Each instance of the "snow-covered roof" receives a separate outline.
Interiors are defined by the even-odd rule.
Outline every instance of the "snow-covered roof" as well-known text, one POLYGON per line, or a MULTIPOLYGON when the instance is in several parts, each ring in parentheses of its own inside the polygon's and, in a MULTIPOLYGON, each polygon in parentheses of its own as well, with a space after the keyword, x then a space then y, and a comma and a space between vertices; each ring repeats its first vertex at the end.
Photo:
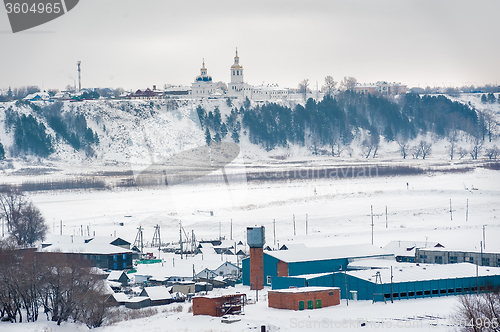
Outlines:
POLYGON ((171 299, 172 297, 168 290, 165 286, 153 286, 151 287, 146 287, 145 286, 144 291, 152 301, 159 300, 167 299, 171 299))
MULTIPOLYGON (((472 277, 476 277, 476 265, 469 263, 445 264, 427 264, 401 263, 397 265, 397 268, 392 268, 393 283, 445 279, 450 279, 472 277)), ((379 269, 352 271, 345 272, 349 275, 374 283, 376 282, 375 274, 380 271, 382 283, 390 283, 391 277, 391 269, 379 269)), ((478 266, 479 276, 496 275, 500 275, 500 268, 494 267, 486 267, 478 266)))
POLYGON ((313 279, 324 276, 328 275, 332 275, 334 273, 332 272, 328 272, 326 273, 306 274, 301 275, 289 276, 286 278, 300 278, 308 280, 313 279))
POLYGON ((254 90, 269 91, 280 91, 284 92, 288 91, 288 89, 279 87, 279 85, 277 84, 264 84, 260 85, 252 86, 253 91, 254 90))
POLYGON ((388 251, 395 254, 397 256, 414 256, 416 248, 432 248, 436 246, 441 246, 441 244, 437 242, 413 241, 392 241, 382 248, 388 251))
POLYGON ((125 302, 135 303, 142 302, 147 300, 151 300, 150 299, 149 297, 140 296, 138 297, 134 297, 130 298, 125 302))
POLYGON ((116 254, 131 253, 131 250, 124 249, 120 247, 109 244, 78 243, 70 243, 66 244, 52 244, 40 250, 43 252, 55 252, 70 253, 93 254, 116 254))
POLYGON ((283 293, 293 293, 312 292, 316 292, 330 290, 339 290, 339 288, 337 287, 325 287, 316 286, 312 287, 307 287, 293 288, 274 290, 268 292, 283 293))
POLYGON ((301 262, 347 258, 368 257, 383 256, 390 257, 394 256, 390 252, 375 246, 368 244, 362 244, 358 245, 352 245, 328 247, 320 247, 297 249, 284 250, 267 252, 264 253, 285 262, 301 262))
POLYGON ((63 235, 54 235, 49 238, 43 242, 43 246, 50 244, 60 244, 83 243, 88 243, 92 242, 94 244, 109 244, 117 240, 121 240, 130 243, 122 238, 118 237, 104 236, 85 236, 63 235))
POLYGON ((107 284, 108 286, 116 288, 120 288, 122 284, 119 282, 115 281, 107 280, 107 284))
POLYGON ((129 300, 129 296, 127 294, 123 293, 113 293, 112 295, 117 302, 128 302, 129 300))
POLYGON ((282 244, 279 250, 286 250, 297 249, 301 249, 306 248, 306 245, 303 243, 284 243, 286 244, 282 244))
MULTIPOLYGON (((476 248, 469 250, 464 249, 446 248, 421 248, 426 250, 427 251, 437 251, 437 252, 441 251, 448 252, 462 252, 477 253, 481 253, 481 250, 476 248)), ((490 250, 486 251, 485 248, 482 252, 484 254, 500 254, 500 250, 495 248, 494 250, 490 250)))
POLYGON ((43 100, 47 100, 50 99, 50 95, 48 93, 44 92, 38 92, 30 94, 24 98, 22 99, 26 100, 30 100, 36 98, 37 96, 41 99, 43 100))
POLYGON ((110 272, 107 278, 107 280, 114 281, 119 280, 119 279, 122 275, 125 272, 121 271, 119 271, 115 270, 110 272))
POLYGON ((403 263, 398 263, 395 259, 391 259, 369 258, 364 258, 362 259, 356 259, 349 263, 347 268, 353 270, 373 269, 376 268, 390 268, 390 266, 395 266, 403 263))

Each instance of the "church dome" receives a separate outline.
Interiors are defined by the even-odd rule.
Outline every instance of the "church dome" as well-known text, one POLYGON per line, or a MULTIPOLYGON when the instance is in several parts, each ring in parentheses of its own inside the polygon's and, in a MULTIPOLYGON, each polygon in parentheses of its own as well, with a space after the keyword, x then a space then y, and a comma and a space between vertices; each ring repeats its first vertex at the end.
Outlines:
POLYGON ((204 76, 200 75, 196 77, 196 81, 199 82, 210 82, 212 81, 212 77, 208 75, 204 76))

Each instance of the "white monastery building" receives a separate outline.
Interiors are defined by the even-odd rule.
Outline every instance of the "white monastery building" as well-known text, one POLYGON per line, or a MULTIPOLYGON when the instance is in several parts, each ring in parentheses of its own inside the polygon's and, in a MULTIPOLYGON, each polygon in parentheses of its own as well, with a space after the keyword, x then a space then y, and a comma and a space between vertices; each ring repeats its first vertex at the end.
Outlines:
POLYGON ((212 81, 212 77, 207 74, 204 61, 201 69, 201 73, 192 84, 191 97, 197 99, 227 97, 237 99, 246 99, 247 97, 251 100, 258 101, 263 101, 283 99, 288 99, 288 89, 281 88, 276 84, 272 84, 253 86, 245 82, 243 73, 244 69, 240 63, 237 48, 234 62, 230 68, 230 81, 226 94, 220 89, 218 84, 212 81))
POLYGON ((207 74, 207 70, 205 67, 205 63, 203 59, 202 69, 201 67, 200 71, 200 75, 195 78, 195 82, 192 83, 191 92, 192 97, 197 99, 198 98, 215 98, 223 96, 223 91, 217 87, 217 83, 213 82, 212 77, 207 74))

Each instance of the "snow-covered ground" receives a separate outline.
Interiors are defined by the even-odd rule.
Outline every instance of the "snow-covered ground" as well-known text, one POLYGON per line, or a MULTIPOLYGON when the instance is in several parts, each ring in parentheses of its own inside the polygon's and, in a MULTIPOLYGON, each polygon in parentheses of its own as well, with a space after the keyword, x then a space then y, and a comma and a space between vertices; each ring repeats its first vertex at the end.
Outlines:
MULTIPOLYGON (((455 297, 446 297, 434 299, 403 300, 385 304, 381 301, 374 304, 370 301, 349 301, 348 307, 343 299, 340 305, 320 309, 300 311, 292 311, 276 309, 267 307, 267 291, 260 291, 258 303, 245 306, 243 315, 239 316, 241 321, 230 324, 221 323, 221 318, 206 316, 194 316, 187 311, 192 304, 184 303, 182 312, 171 311, 178 303, 156 307, 158 313, 150 317, 119 322, 113 325, 95 329, 95 331, 111 332, 126 331, 140 331, 146 328, 149 331, 179 331, 208 332, 222 331, 226 332, 259 331, 262 325, 266 325, 267 331, 373 331, 380 330, 441 331, 453 331, 455 321, 450 315, 453 311, 456 301, 455 297)), ((85 326, 65 322, 58 327, 55 323, 45 321, 42 317, 39 322, 23 324, 10 324, 0 323, 2 330, 13 332, 37 331, 50 332, 62 331, 66 332, 89 331, 85 326)), ((248 287, 236 286, 231 292, 248 292, 248 287)), ((247 293, 249 298, 255 299, 255 293, 247 293)))
MULTIPOLYGON (((220 169, 209 183, 201 179, 175 186, 117 188, 113 189, 35 192, 28 194, 47 220, 50 234, 59 234, 62 220, 62 234, 79 235, 82 229, 98 236, 116 235, 133 243, 139 226, 144 227, 144 240, 152 240, 155 225, 160 225, 163 242, 178 242, 180 221, 186 232, 194 231, 198 240, 218 239, 220 234, 227 239, 246 242, 246 226, 265 225, 267 244, 303 243, 310 247, 370 243, 372 235, 370 211, 373 205, 374 221, 373 236, 375 245, 382 247, 391 241, 401 240, 439 242, 447 248, 477 249, 483 238, 483 224, 485 228, 486 251, 500 251, 499 236, 500 172, 480 167, 483 162, 448 161, 445 141, 436 143, 433 154, 426 160, 402 160, 394 143, 382 145, 378 158, 367 160, 360 156, 342 159, 310 156, 308 151, 297 147, 266 152, 251 144, 243 136, 240 157, 226 167, 227 184, 220 169), (353 166, 365 167, 365 171, 348 178, 321 178, 272 181, 247 181, 237 174, 271 171, 278 175, 287 170, 324 169, 335 166, 342 172, 353 166), (462 167, 463 172, 430 172, 423 175, 401 176, 377 176, 376 168, 382 165, 400 165, 439 170, 462 167), (285 155, 287 160, 278 160, 272 157, 285 155), (467 172, 467 165, 475 168, 467 172)), ((241 321, 230 325, 222 324, 219 319, 206 316, 194 316, 187 311, 190 304, 186 303, 181 313, 167 309, 179 304, 158 307, 158 314, 150 317, 122 322, 100 328, 96 331, 135 331, 147 328, 152 331, 232 331, 259 330, 261 325, 268 325, 268 331, 358 330, 360 322, 366 321, 365 329, 371 331, 381 328, 407 328, 444 331, 451 330, 449 318, 458 302, 456 297, 396 301, 388 304, 360 301, 317 310, 298 312, 268 308, 265 290, 259 293, 259 301, 246 307, 241 321)), ((42 161, 46 174, 36 175, 33 169, 41 167, 36 160, 14 161, 15 169, 5 169, 0 178, 1 183, 17 183, 57 177, 93 176, 102 171, 124 172, 131 170, 131 165, 143 167, 153 160, 160 160, 172 152, 188 149, 203 144, 203 136, 195 130, 196 122, 192 122, 192 136, 183 137, 185 131, 174 131, 165 136, 159 134, 162 125, 178 121, 176 115, 159 111, 159 121, 147 120, 148 135, 142 137, 132 118, 124 111, 115 127, 102 128, 102 122, 88 122, 100 134, 102 147, 113 145, 116 149, 96 151, 101 162, 94 164, 60 146, 52 160, 42 161), (153 151, 164 151, 165 155, 149 154, 145 145, 153 147, 153 151), (146 136, 147 144, 141 141, 146 136)), ((0 323, 0 331, 85 331, 86 327, 67 322, 59 327, 41 317, 38 322, 17 324, 0 323)), ((198 272, 205 267, 214 268, 221 262, 219 256, 205 262, 198 257, 175 261, 178 267, 189 269, 194 264, 198 272)), ((113 118, 119 111, 95 107, 95 119, 113 118)), ((250 299, 256 296, 246 287, 240 285, 222 292, 247 292, 250 299)), ((186 105, 177 116, 189 117, 195 105, 186 105)), ((173 262, 165 254, 165 267, 173 262)), ((220 100, 220 108, 223 113, 228 111, 220 100)), ((2 142, 8 142, 8 137, 2 137, 2 142)))
POLYGON ((162 242, 178 242, 180 220, 186 231, 194 230, 197 240, 219 238, 219 224, 223 238, 230 239, 231 219, 233 226, 233 239, 245 241, 246 226, 263 225, 267 227, 267 244, 274 244, 273 229, 273 219, 276 223, 276 243, 294 242, 314 246, 366 243, 371 242, 370 205, 374 208, 374 245, 383 246, 392 240, 406 240, 439 242, 448 247, 475 248, 482 239, 482 225, 486 225, 486 247, 492 250, 499 230, 498 213, 500 172, 477 167, 472 171, 461 173, 431 173, 427 175, 381 177, 371 176, 343 179, 323 179, 293 180, 279 182, 235 181, 225 185, 221 175, 220 182, 204 184, 187 184, 169 187, 135 188, 116 190, 40 192, 31 194, 32 200, 41 210, 54 234, 59 234, 60 219, 63 221, 63 234, 79 234, 81 228, 99 236, 115 235, 133 241, 138 226, 143 226, 145 240, 152 239, 154 231, 153 226, 158 224, 161 228, 162 242), (296 236, 293 230, 293 218, 295 214, 296 236), (469 209, 468 222, 466 218, 467 200, 469 209), (308 235, 305 227, 306 215, 308 222, 308 235), (452 205, 452 216, 450 216, 450 198, 452 205), (387 205, 387 228, 385 211, 387 205))

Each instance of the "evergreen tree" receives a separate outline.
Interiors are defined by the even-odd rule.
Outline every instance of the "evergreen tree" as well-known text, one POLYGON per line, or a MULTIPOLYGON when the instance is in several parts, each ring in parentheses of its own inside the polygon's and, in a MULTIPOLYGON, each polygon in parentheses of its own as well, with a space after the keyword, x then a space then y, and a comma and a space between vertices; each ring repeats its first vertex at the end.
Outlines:
MULTIPOLYGON (((244 103, 244 105, 243 105, 246 110, 249 110, 251 105, 251 103, 248 97, 246 97, 244 103)), ((240 111, 241 113, 241 108, 240 111)))
POLYGON ((222 122, 221 116, 220 109, 219 111, 218 107, 215 107, 213 114, 213 130, 217 132, 220 130, 221 126, 221 120, 222 122))
POLYGON ((0 141, 0 161, 5 159, 5 151, 2 143, 0 141))
POLYGON ((198 105, 196 109, 197 114, 200 122, 200 126, 201 125, 203 129, 203 127, 205 124, 205 120, 206 114, 205 110, 200 106, 202 105, 198 105))
POLYGON ((491 103, 495 103, 496 101, 496 99, 493 93, 489 93, 487 97, 488 98, 488 102, 491 103))
POLYGON ((481 102, 484 104, 486 104, 488 101, 486 94, 482 94, 481 98, 481 102))
POLYGON ((228 107, 232 107, 232 103, 231 98, 228 97, 226 100, 226 103, 228 107))
POLYGON ((239 133, 238 132, 235 127, 235 129, 233 129, 231 137, 235 143, 239 143, 240 141, 239 133))
POLYGON ((216 133, 214 137, 214 141, 217 142, 221 142, 221 135, 218 133, 216 133))
POLYGON ((205 133, 205 140, 208 146, 209 144, 210 146, 210 144, 212 140, 210 132, 208 127, 207 126, 205 133))
POLYGON ((227 128, 226 123, 222 123, 221 130, 221 134, 222 138, 225 138, 226 137, 228 133, 228 129, 227 128))

